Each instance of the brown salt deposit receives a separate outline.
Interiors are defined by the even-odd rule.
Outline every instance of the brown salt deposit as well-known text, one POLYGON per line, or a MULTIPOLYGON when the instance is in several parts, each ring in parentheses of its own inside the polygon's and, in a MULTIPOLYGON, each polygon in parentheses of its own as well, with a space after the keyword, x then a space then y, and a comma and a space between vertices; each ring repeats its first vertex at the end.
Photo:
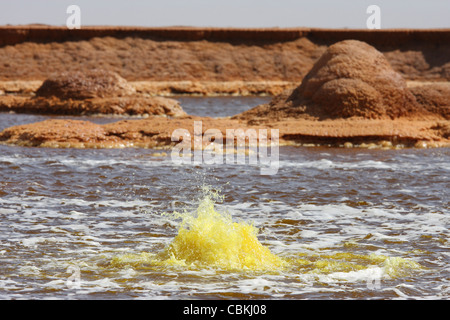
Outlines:
POLYGON ((418 103, 400 74, 394 71, 384 56, 373 47, 363 42, 354 40, 346 40, 330 46, 316 63, 297 88, 291 92, 287 92, 275 98, 269 104, 256 107, 236 117, 240 119, 254 120, 254 118, 301 118, 334 119, 356 117, 367 119, 396 119, 402 117, 427 117, 440 115, 431 112, 418 103))
POLYGON ((95 124, 87 121, 69 120, 48 120, 41 122, 7 128, 0 133, 0 143, 14 145, 40 147, 104 148, 141 147, 149 148, 160 147, 169 147, 178 143, 171 140, 172 133, 177 129, 187 129, 194 140, 194 121, 202 121, 202 130, 213 129, 219 130, 225 139, 227 129, 279 129, 280 145, 293 144, 342 146, 347 142, 353 145, 363 146, 373 143, 379 146, 398 146, 411 147, 421 142, 421 146, 429 147, 450 146, 450 121, 413 121, 404 119, 392 120, 338 119, 321 121, 302 119, 289 119, 252 125, 238 120, 205 118, 188 116, 183 118, 171 119, 156 117, 138 120, 125 120, 103 125, 95 124))
MULTIPOLYGON (((203 121, 203 132, 209 128, 219 129, 224 137, 227 129, 252 129, 266 128, 279 130, 280 144, 295 144, 345 146, 365 145, 373 143, 379 146, 414 146, 419 147, 450 146, 450 122, 448 118, 448 88, 434 85, 425 87, 416 86, 408 88, 402 76, 392 69, 384 56, 374 48, 360 41, 347 40, 330 46, 315 64, 299 86, 293 90, 288 89, 273 99, 269 104, 258 106, 230 119, 216 119, 187 116, 184 112, 175 113, 170 106, 158 110, 151 114, 177 115, 176 120, 153 116, 140 120, 126 120, 104 125, 99 125, 84 121, 62 120, 49 120, 33 124, 11 127, 0 133, 0 143, 27 146, 94 148, 145 147, 169 147, 174 145, 171 136, 174 130, 181 128, 189 130, 193 139, 193 121, 203 121)), ((23 99, 22 107, 25 111, 28 102, 37 110, 75 110, 73 114, 94 112, 106 113, 123 112, 140 114, 145 111, 145 107, 136 107, 141 98, 138 92, 131 94, 130 88, 123 81, 111 82, 92 79, 71 88, 71 84, 57 90, 52 87, 55 83, 50 82, 35 98, 7 97, 12 100, 2 105, 20 105, 15 99, 23 99), (84 98, 79 100, 66 97, 71 95, 84 98), (102 97, 116 92, 114 97, 102 97), (63 100, 67 105, 57 107, 63 100), (122 108, 129 103, 132 109, 122 108), (87 89, 79 90, 85 83, 87 89), (56 95, 44 92, 54 92, 56 95)), ((68 81, 74 85, 78 80, 68 81)))
POLYGON ((72 72, 65 72, 51 76, 50 78, 46 79, 36 93, 36 97, 56 97, 62 99, 75 99, 80 100, 99 97, 102 98, 114 96, 128 96, 135 93, 135 89, 123 78, 111 71, 95 69, 94 70, 82 72, 78 71, 72 72))
POLYGON ((0 96, 0 111, 13 111, 19 113, 78 115, 100 114, 121 115, 159 115, 176 117, 186 115, 177 100, 159 97, 153 97, 137 94, 135 88, 124 79, 114 72, 102 70, 94 70, 87 72, 68 72, 55 75, 44 81, 38 89, 34 97, 29 97, 10 95, 0 96))
POLYGON ((274 28, 254 29, 177 27, 163 28, 148 28, 109 26, 84 26, 78 30, 70 30, 65 27, 39 26, 0 26, 0 80, 44 80, 56 73, 90 70, 100 68, 116 72, 129 81, 289 81, 299 83, 329 45, 349 38, 364 41, 374 46, 386 56, 393 68, 408 80, 437 81, 450 80, 450 29, 390 29, 375 30, 292 28, 274 28))
POLYGON ((450 121, 450 83, 436 83, 428 84, 421 86, 415 86, 410 89, 419 104, 423 106, 426 110, 434 114, 437 114, 450 121))

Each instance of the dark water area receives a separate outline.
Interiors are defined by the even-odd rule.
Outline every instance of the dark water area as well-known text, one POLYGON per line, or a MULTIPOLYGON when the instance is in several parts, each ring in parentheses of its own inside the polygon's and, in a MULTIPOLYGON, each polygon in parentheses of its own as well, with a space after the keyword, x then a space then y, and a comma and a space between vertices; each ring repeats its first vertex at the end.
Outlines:
MULTIPOLYGON (((260 166, 235 164, 205 165, 175 164, 169 156, 153 156, 161 150, 139 149, 56 149, 0 146, 0 299, 92 299, 410 299, 448 299, 450 294, 449 248, 450 202, 450 149, 405 149, 399 150, 280 147, 278 173, 270 176, 260 175, 260 166), (179 222, 163 214, 179 210, 196 210, 203 186, 218 190, 223 197, 216 205, 218 211, 229 213, 235 221, 250 222, 259 229, 258 240, 273 253, 289 262, 289 267, 271 272, 163 265, 127 265, 111 267, 110 261, 118 256, 161 252, 178 233, 179 222)), ((188 113, 209 116, 230 116, 269 99, 267 98, 195 98, 183 97, 179 100, 188 113)), ((0 114, 0 128, 44 120, 47 116, 0 114)), ((115 117, 70 117, 102 123, 117 121, 115 117)))

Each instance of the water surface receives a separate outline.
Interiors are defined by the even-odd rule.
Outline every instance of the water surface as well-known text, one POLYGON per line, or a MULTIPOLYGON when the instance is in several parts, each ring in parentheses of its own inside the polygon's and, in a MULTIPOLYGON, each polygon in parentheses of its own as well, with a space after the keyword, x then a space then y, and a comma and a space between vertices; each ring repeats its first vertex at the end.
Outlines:
MULTIPOLYGON (((155 150, 143 149, 93 150, 29 148, 0 146, 0 299, 38 299, 45 298, 68 299, 236 299, 389 299, 393 298, 448 299, 450 283, 448 234, 450 206, 450 149, 415 150, 383 150, 280 147, 280 168, 275 176, 261 176, 259 165, 174 165, 169 156, 154 157, 155 150), (287 262, 286 266, 273 269, 226 268, 219 265, 142 262, 113 264, 122 257, 145 257, 164 252, 179 233, 180 220, 164 214, 179 211, 195 212, 203 198, 203 185, 219 191, 224 200, 215 202, 215 211, 229 215, 238 225, 251 224, 258 229, 257 240, 273 254, 287 262)), ((231 98, 184 99, 185 109, 194 110, 199 103, 198 115, 232 115, 255 104, 255 100, 231 98)), ((48 119, 44 116, 0 114, 0 128, 48 119)), ((84 118, 103 124, 116 118, 84 118)))

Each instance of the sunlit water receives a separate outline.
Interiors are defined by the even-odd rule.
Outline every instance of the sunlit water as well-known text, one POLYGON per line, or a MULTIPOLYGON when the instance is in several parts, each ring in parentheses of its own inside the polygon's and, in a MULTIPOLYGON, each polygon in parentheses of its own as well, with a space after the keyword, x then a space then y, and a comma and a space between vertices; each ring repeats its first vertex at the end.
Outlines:
MULTIPOLYGON (((89 299, 345 299, 389 299, 393 298, 448 299, 450 292, 449 247, 448 236, 450 205, 450 149, 414 150, 380 150, 286 147, 280 148, 280 166, 277 175, 261 176, 259 165, 183 165, 172 163, 170 156, 154 156, 155 150, 135 149, 102 150, 42 149, 0 146, 0 299, 26 298, 89 299)), ((232 115, 261 102, 264 98, 183 98, 182 104, 189 113, 203 115, 232 115)), ((0 114, 0 128, 42 120, 49 117, 11 114, 0 114)), ((100 123, 118 120, 105 118, 89 118, 100 123)))

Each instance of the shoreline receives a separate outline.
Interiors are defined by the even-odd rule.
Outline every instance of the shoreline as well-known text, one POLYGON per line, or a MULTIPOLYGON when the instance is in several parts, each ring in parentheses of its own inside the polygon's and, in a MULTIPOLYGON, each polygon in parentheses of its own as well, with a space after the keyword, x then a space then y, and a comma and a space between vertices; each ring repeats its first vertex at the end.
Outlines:
MULTIPOLYGON (((177 144, 171 138, 175 130, 180 129, 189 131, 192 146, 195 140, 194 121, 202 121, 202 136, 209 129, 214 129, 221 133, 223 140, 219 142, 224 146, 227 129, 259 130, 263 129, 268 131, 279 129, 279 146, 319 146, 353 148, 352 147, 388 149, 450 147, 450 120, 417 120, 405 119, 387 120, 347 119, 325 120, 320 121, 301 119, 291 119, 268 121, 256 124, 250 124, 244 121, 226 118, 216 118, 188 116, 170 119, 166 117, 153 116, 142 119, 128 119, 102 125, 88 121, 55 119, 29 124, 10 127, 0 132, 0 144, 28 147, 65 148, 157 148, 165 149, 173 147, 177 144)), ((208 140, 203 140, 203 148, 212 143, 208 140)), ((258 146, 263 145, 257 140, 258 146)))
MULTIPOLYGON (((268 80, 254 81, 243 81, 239 80, 229 81, 193 81, 189 80, 171 81, 149 81, 128 81, 129 84, 135 88, 137 93, 152 96, 170 96, 170 97, 183 95, 192 96, 275 96, 282 93, 283 91, 295 88, 299 82, 289 81, 272 81, 268 80)), ((8 95, 33 96, 36 91, 42 84, 44 80, 9 80, 5 81, 0 81, 0 97, 8 95)))
MULTIPOLYGON (((280 94, 286 90, 291 90, 298 86, 299 82, 295 81, 272 81, 268 80, 254 81, 245 81, 241 80, 231 81, 193 81, 189 80, 173 81, 145 81, 128 81, 129 84, 135 88, 137 93, 152 96, 165 96, 170 97, 183 96, 275 96, 280 94)), ((42 84, 44 80, 12 80, 0 81, 0 97, 10 95, 23 96, 32 97, 36 91, 42 84)), ((450 81, 440 80, 436 80, 432 81, 428 80, 406 80, 407 88, 411 88, 440 83, 445 84, 450 84, 450 81)))
MULTIPOLYGON (((199 117, 189 115, 178 117, 143 115, 124 115, 116 115, 118 121, 105 125, 97 125, 90 121, 70 120, 51 120, 7 128, 0 132, 0 144, 31 147, 70 148, 159 148, 166 149, 174 146, 170 139, 173 131, 180 128, 191 130, 194 121, 202 121, 206 124, 205 129, 210 128, 219 129, 225 137, 226 129, 241 128, 245 130, 262 128, 279 129, 279 146, 303 146, 307 147, 320 146, 350 148, 357 147, 371 149, 430 148, 439 147, 450 147, 450 120, 434 118, 401 118, 393 120, 373 120, 353 118, 328 120, 300 119, 242 119, 199 117)), ((290 90, 297 85, 296 83, 263 81, 259 82, 232 81, 228 82, 198 82, 182 81, 178 82, 140 81, 130 83, 140 96, 174 96, 178 95, 199 96, 236 96, 255 95, 256 91, 259 95, 275 96, 279 91, 290 90)), ((19 100, 31 97, 43 81, 0 81, 0 91, 4 89, 3 96, 19 100)), ((436 81, 407 81, 407 86, 413 88, 428 85, 436 81)), ((102 116, 115 116, 114 114, 98 114, 102 116)), ((78 114, 71 114, 76 118, 78 114)))

